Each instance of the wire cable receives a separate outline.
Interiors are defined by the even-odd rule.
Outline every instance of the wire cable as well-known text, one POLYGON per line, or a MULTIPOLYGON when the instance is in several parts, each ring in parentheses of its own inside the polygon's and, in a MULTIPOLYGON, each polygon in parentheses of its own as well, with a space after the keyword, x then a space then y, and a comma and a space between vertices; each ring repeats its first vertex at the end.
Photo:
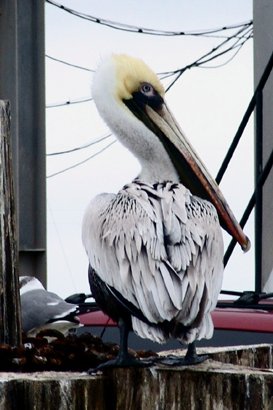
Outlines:
POLYGON ((50 205, 47 200, 48 205, 49 213, 51 217, 52 221, 56 234, 59 244, 60 248, 68 274, 72 283, 72 284, 74 291, 77 291, 78 290, 77 286, 75 282, 70 263, 68 259, 67 253, 59 230, 55 219, 53 211, 50 205))
POLYGON ((54 173, 47 176, 47 178, 51 178, 55 176, 59 175, 65 172, 75 168, 87 162, 103 152, 116 142, 117 141, 115 138, 115 140, 94 154, 85 159, 70 166, 64 169, 54 173))
MULTIPOLYGON (((179 69, 170 72, 160 73, 164 76, 161 78, 166 78, 176 74, 176 76, 174 79, 168 86, 166 89, 166 92, 170 90, 170 89, 177 81, 185 71, 194 67, 201 67, 205 64, 219 57, 220 57, 236 48, 240 50, 243 45, 250 39, 252 34, 249 34, 248 37, 240 37, 240 38, 233 36, 225 40, 210 51, 199 58, 192 63, 179 69), (231 46, 215 54, 215 52, 224 46, 229 42, 235 39, 235 42, 231 46)), ((246 29, 241 29, 237 34, 238 34, 246 29)))
POLYGON ((252 20, 245 22, 219 28, 211 29, 200 30, 190 31, 175 31, 161 30, 139 27, 133 25, 122 23, 117 22, 110 20, 100 18, 84 13, 78 11, 67 7, 63 5, 52 0, 46 0, 46 2, 54 6, 59 8, 68 13, 80 18, 94 23, 103 25, 118 30, 136 33, 142 34, 146 34, 160 36, 205 36, 227 30, 234 29, 247 25, 252 25, 252 20))
POLYGON ((70 149, 57 152, 47 153, 46 156, 56 156, 70 153, 84 149, 96 144, 100 142, 109 138, 112 134, 110 133, 106 135, 90 142, 81 146, 70 149))
MULTIPOLYGON (((202 60, 207 57, 211 55, 216 51, 225 45, 229 42, 235 39, 236 39, 236 41, 241 39, 244 38, 245 33, 247 30, 247 34, 249 29, 247 26, 247 28, 243 28, 238 30, 236 34, 233 35, 228 37, 223 41, 206 53, 193 62, 186 66, 172 71, 168 71, 159 73, 159 75, 165 75, 167 76, 171 74, 175 74, 181 71, 198 65, 199 67, 202 63, 203 64, 202 60), (239 37, 237 36, 240 35, 239 37)), ((229 52, 229 49, 225 50, 229 52)), ((213 58, 215 58, 219 55, 217 55, 213 58)), ((251 27, 251 31, 252 33, 252 29, 251 27)), ((247 37, 248 41, 249 37, 247 37)))
MULTIPOLYGON (((216 52, 215 51, 219 50, 222 46, 228 42, 228 40, 226 40, 194 62, 189 65, 182 68, 183 69, 176 70, 172 72, 166 73, 166 77, 169 76, 176 75, 175 79, 169 85, 166 89, 166 92, 174 85, 186 70, 195 67, 202 67, 202 64, 211 61, 216 58, 223 55, 232 50, 237 49, 236 51, 230 59, 221 65, 227 64, 227 62, 232 60, 238 53, 243 46, 250 37, 251 39, 252 32, 248 33, 248 37, 242 36, 240 38, 236 37, 231 37, 236 39, 233 45, 226 49, 220 52, 213 56, 210 55, 216 52), (206 59, 202 63, 199 62, 206 57, 206 59)), ((68 150, 47 154, 48 156, 59 155, 69 153, 83 149, 100 142, 110 137, 111 134, 107 134, 107 135, 89 143, 82 146, 78 147, 68 150)), ((58 175, 82 164, 90 160, 104 151, 110 147, 115 141, 113 141, 101 150, 86 159, 75 164, 63 170, 57 172, 48 176, 48 178, 58 175)), ((213 68, 211 67, 205 67, 208 68, 213 68)))
MULTIPOLYGON (((226 38, 222 42, 190 64, 179 69, 167 72, 160 73, 162 80, 174 76, 175 77, 166 89, 166 93, 175 84, 185 71, 193 67, 212 68, 216 68, 216 66, 205 66, 203 65, 237 48, 236 52, 224 63, 218 66, 224 66, 235 57, 245 43, 252 35, 252 27, 251 23, 246 25, 240 26, 236 33, 226 38), (233 40, 233 44, 221 51, 219 50, 227 45, 233 40)), ((101 150, 86 159, 75 164, 63 170, 57 172, 48 176, 48 178, 55 176, 74 168, 88 161, 101 153, 111 146, 116 141, 113 141, 101 150)), ((80 150, 97 143, 111 136, 111 134, 108 135, 85 145, 68 150, 47 154, 49 156, 65 154, 80 150)), ((74 101, 67 101, 63 103, 47 105, 47 108, 59 107, 83 102, 92 101, 92 97, 87 99, 85 99, 74 101)), ((63 62, 63 60, 52 58, 57 61, 63 62)), ((72 65, 78 69, 81 66, 72 65)), ((68 65, 71 65, 69 62, 68 65)))
POLYGON ((82 70, 89 72, 95 72, 95 70, 81 66, 74 64, 68 62, 57 58, 49 55, 47 54, 45 54, 45 57, 59 63, 61 63, 68 66, 82 70))
MULTIPOLYGON (((235 51, 233 55, 224 62, 220 64, 212 66, 208 66, 200 65, 199 68, 206 69, 215 69, 220 68, 226 65, 232 61, 236 56, 244 45, 245 43, 248 39, 246 39, 246 41, 237 46, 237 50, 235 51)), ((248 37, 251 38, 251 37, 252 36, 248 37)), ((232 48, 235 49, 235 48, 236 47, 232 48)))
MULTIPOLYGON (((166 92, 172 87, 185 71, 195 67, 202 68, 217 68, 217 66, 212 67, 203 65, 207 63, 219 57, 220 57, 238 47, 238 51, 228 61, 218 66, 221 67, 226 64, 234 58, 245 43, 247 41, 252 37, 252 27, 242 27, 237 32, 237 33, 227 38, 211 50, 200 57, 196 60, 189 64, 181 68, 172 71, 168 71, 159 73, 161 80, 174 76, 175 76, 174 80, 170 83, 166 89, 166 92), (232 39, 235 43, 229 47, 221 52, 217 53, 215 52, 229 43, 232 39)), ((58 103, 47 104, 46 108, 54 108, 72 105, 82 103, 89 102, 93 100, 92 98, 83 98, 76 100, 70 100, 58 103)), ((56 59, 56 61, 61 61, 63 60, 56 59)))
POLYGON ((70 100, 63 102, 58 103, 54 103, 46 105, 46 107, 47 109, 60 107, 73 105, 76 104, 84 103, 88 102, 93 101, 93 98, 91 97, 87 97, 89 98, 85 98, 74 100, 70 100))
MULTIPOLYGON (((49 55, 45 53, 45 57, 56 62, 66 65, 70 67, 93 73, 97 70, 92 69, 82 66, 72 63, 66 61, 49 55)), ((226 39, 230 37, 226 36, 212 36, 215 38, 222 38, 226 39)), ((237 35, 234 35, 234 38, 238 38, 237 35)), ((250 29, 253 30, 252 26, 250 26, 250 29)), ((205 35, 204 35, 205 37, 207 36, 205 35)), ((242 35, 241 38, 243 37, 242 35)))

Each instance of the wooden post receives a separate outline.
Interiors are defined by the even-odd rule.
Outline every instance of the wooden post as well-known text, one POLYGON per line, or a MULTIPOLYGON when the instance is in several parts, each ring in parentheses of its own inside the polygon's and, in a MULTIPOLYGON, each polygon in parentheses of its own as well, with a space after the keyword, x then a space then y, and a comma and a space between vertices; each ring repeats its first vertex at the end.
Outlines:
POLYGON ((83 372, 61 372, 51 371, 27 373, 0 372, 0 409, 11 410, 15 409, 72 410, 86 409, 99 410, 170 410, 218 410, 222 409, 235 410, 273 410, 273 373, 270 367, 272 363, 272 349, 271 345, 254 346, 210 349, 210 355, 211 359, 199 365, 179 367, 155 366, 151 368, 131 368, 107 369, 101 374, 90 376, 83 372))
POLYGON ((12 171, 10 142, 11 138, 10 133, 10 107, 9 102, 0 100, 0 343, 6 343, 13 346, 18 346, 21 342, 21 316, 19 290, 18 269, 17 239, 15 218, 16 218, 12 171))

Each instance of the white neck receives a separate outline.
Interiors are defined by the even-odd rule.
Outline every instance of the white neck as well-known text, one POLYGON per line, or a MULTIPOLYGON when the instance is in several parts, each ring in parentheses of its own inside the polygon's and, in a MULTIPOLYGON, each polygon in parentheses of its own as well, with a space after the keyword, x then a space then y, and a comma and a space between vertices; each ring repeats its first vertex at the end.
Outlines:
MULTIPOLYGON (((140 160, 141 166, 141 171, 139 175, 139 179, 150 184, 155 184, 153 183, 168 181, 179 182, 179 179, 177 173, 166 152, 163 146, 162 147, 165 152, 160 155, 151 156, 148 160, 140 160)), ((158 143, 162 145, 160 141, 158 139, 158 143)), ((157 153, 159 153, 159 149, 157 153)))
POLYGON ((148 183, 154 183, 168 180, 178 182, 179 180, 177 173, 163 145, 157 136, 150 131, 143 123, 134 116, 126 106, 115 97, 114 90, 115 83, 114 78, 103 75, 103 91, 101 88, 101 78, 95 78, 93 85, 93 92, 92 94, 100 114, 110 128, 123 145, 127 147, 136 157, 140 162, 142 169, 139 178, 148 183))

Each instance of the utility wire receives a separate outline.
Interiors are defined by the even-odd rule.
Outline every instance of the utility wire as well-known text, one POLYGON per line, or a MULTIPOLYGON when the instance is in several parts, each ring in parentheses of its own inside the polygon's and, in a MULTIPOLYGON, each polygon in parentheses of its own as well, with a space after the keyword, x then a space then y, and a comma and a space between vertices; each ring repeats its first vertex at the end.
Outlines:
POLYGON ((225 40, 217 46, 215 47, 209 52, 205 54, 196 60, 192 63, 179 69, 175 70, 172 72, 168 72, 162 73, 163 77, 161 78, 166 78, 171 76, 176 75, 173 81, 169 85, 166 89, 166 93, 173 86, 185 71, 194 67, 201 67, 205 64, 215 59, 220 57, 236 48, 242 49, 241 48, 250 37, 251 35, 247 37, 236 39, 233 45, 215 54, 215 52, 227 44, 231 40, 235 39, 233 36, 225 40))
POLYGON ((87 98, 84 98, 76 100, 69 100, 64 102, 56 103, 51 104, 47 105, 46 106, 47 109, 51 108, 55 108, 59 107, 72 105, 82 103, 89 102, 93 100, 92 96, 87 98))
MULTIPOLYGON (((186 69, 190 68, 194 66, 199 66, 204 63, 203 62, 202 60, 207 57, 211 55, 216 51, 225 45, 229 42, 236 39, 236 41, 239 40, 243 40, 245 37, 246 33, 249 34, 249 30, 252 34, 252 27, 250 30, 247 26, 247 28, 243 28, 238 30, 237 33, 228 37, 223 41, 206 53, 193 62, 186 66, 172 71, 160 72, 159 75, 167 75, 175 74, 186 69)), ((249 35, 247 35, 247 40, 249 39, 249 35)), ((219 55, 216 55, 216 56, 212 58, 215 58, 219 55)), ((225 50, 228 52, 230 49, 225 50)))
MULTIPOLYGON (((200 57, 192 63, 177 70, 160 73, 162 79, 175 76, 174 80, 169 85, 166 90, 166 92, 170 89, 186 70, 194 67, 211 68, 216 68, 216 66, 205 66, 203 65, 237 48, 236 52, 224 63, 218 66, 223 66, 233 59, 238 53, 247 40, 251 39, 252 33, 252 24, 244 24, 246 25, 235 26, 239 28, 236 33, 226 38, 219 44, 211 50, 200 57), (233 40, 233 44, 224 50, 220 51, 221 48, 227 45, 233 40)), ((55 176, 74 168, 88 161, 101 153, 111 146, 116 141, 113 141, 101 150, 89 157, 65 169, 48 176, 48 178, 55 176)), ((100 142, 112 135, 110 134, 106 136, 79 147, 68 150, 47 154, 49 156, 65 154, 83 149, 100 142)), ((82 99, 74 101, 67 101, 63 103, 47 105, 47 108, 59 107, 83 102, 92 101, 92 97, 87 99, 82 99)), ((87 69, 64 61, 53 57, 47 56, 54 60, 76 68, 82 68, 88 71, 95 71, 93 70, 87 69)), ((48 2, 53 3, 52 2, 48 0, 48 2)))
POLYGON ((64 169, 54 173, 47 176, 47 178, 51 178, 55 176, 59 175, 63 173, 79 166, 87 162, 95 157, 100 154, 107 149, 117 141, 116 138, 115 140, 94 154, 81 161, 70 166, 64 169))
MULTIPOLYGON (((226 40, 197 60, 193 63, 178 70, 171 72, 166 73, 165 79, 168 76, 176 75, 175 79, 171 83, 166 89, 166 92, 171 88, 187 69, 194 67, 201 67, 201 65, 221 56, 237 48, 236 52, 232 55, 230 59, 221 65, 227 64, 230 61, 236 56, 247 40, 251 37, 252 33, 249 33, 248 37, 236 38, 235 43, 227 49, 220 52, 213 56, 210 55, 216 52, 215 51, 219 50, 222 46, 228 42, 228 40, 226 40), (202 63, 201 60, 205 58, 206 58, 202 63)), ((84 163, 90 160, 104 151, 112 145, 116 140, 109 144, 101 150, 86 159, 71 166, 63 170, 53 174, 49 175, 48 178, 52 177, 71 169, 84 163)), ((47 155, 59 155, 76 151, 97 143, 105 139, 110 137, 111 134, 107 134, 107 135, 92 142, 79 147, 64 151, 52 153, 47 155)))
POLYGON ((82 70, 89 72, 95 72, 95 70, 81 66, 74 64, 68 62, 57 58, 49 55, 47 54, 45 54, 45 57, 59 63, 61 63, 68 66, 82 70))
POLYGON ((226 65, 232 61, 236 56, 239 52, 247 40, 251 38, 252 37, 252 33, 249 37, 250 38, 246 38, 246 40, 242 43, 233 48, 234 50, 237 46, 237 49, 230 58, 229 58, 224 62, 220 64, 211 66, 206 66, 202 65, 198 67, 200 68, 207 69, 215 69, 220 68, 226 65))
MULTIPOLYGON (((239 41, 241 40, 237 39, 233 45, 226 49, 220 52, 214 56, 210 56, 212 57, 206 56, 210 58, 207 58, 207 59, 200 62, 197 62, 197 66, 199 66, 203 65, 203 64, 211 61, 218 57, 222 56, 228 52, 229 52, 239 47, 244 45, 245 43, 250 37, 249 37, 242 39, 241 44, 239 41)), ((215 48, 213 51, 214 52, 222 46, 221 44, 220 47, 215 48)))
MULTIPOLYGON (((243 28, 238 30, 236 34, 229 37, 214 47, 208 52, 206 53, 190 64, 182 68, 173 71, 174 74, 180 72, 180 71, 184 71, 189 68, 195 67, 205 63, 211 60, 216 58, 224 53, 229 51, 235 46, 240 39, 241 41, 242 35, 238 40, 237 34, 238 35, 244 33, 244 32, 249 29, 243 28), (226 45, 235 39, 235 43, 227 49, 225 49, 223 53, 217 54, 215 54, 215 52, 226 45)), ((163 74, 167 74, 171 73, 170 70, 169 72, 161 73, 163 74)))
POLYGON ((78 288, 77 288, 72 271, 71 266, 69 262, 66 250, 59 230, 54 216, 53 211, 50 205, 47 200, 50 215, 52 220, 53 225, 55 229, 56 235, 59 242, 59 244, 67 270, 69 277, 70 275, 70 280, 72 281, 73 287, 76 292, 78 288))
POLYGON ((205 36, 227 30, 234 29, 247 25, 248 26, 252 24, 252 20, 245 22, 219 28, 202 30, 190 31, 174 31, 162 30, 139 27, 132 25, 117 22, 110 20, 100 18, 84 13, 78 11, 67 7, 63 5, 52 0, 46 0, 46 2, 54 6, 59 8, 68 13, 80 18, 94 23, 99 24, 115 29, 129 32, 145 34, 160 36, 205 36))
MULTIPOLYGON (((234 43, 229 48, 222 51, 214 55, 212 55, 230 40, 232 38, 226 40, 213 49, 209 52, 204 55, 193 63, 178 70, 171 72, 166 72, 164 78, 171 76, 176 75, 175 79, 173 80, 171 84, 167 87, 166 92, 170 89, 186 70, 193 67, 202 67, 202 64, 206 63, 215 59, 237 48, 236 52, 232 55, 230 59, 221 65, 226 64, 234 58, 243 46, 248 39, 251 38, 252 30, 248 32, 248 36, 232 37, 236 39, 234 43)), ((65 154, 69 153, 83 149, 100 142, 110 137, 111 133, 96 140, 82 146, 67 150, 53 153, 47 154, 49 156, 65 154)), ((86 159, 75 164, 65 169, 50 175, 47 177, 49 178, 60 174, 76 167, 90 160, 104 151, 110 147, 115 141, 115 140, 109 144, 105 147, 86 159)), ((211 67, 205 67, 208 68, 213 68, 211 67)))
MULTIPOLYGON (((47 54, 45 54, 45 57, 56 62, 78 69, 89 72, 94 73, 96 70, 82 66, 76 64, 54 57, 47 54)), ((226 39, 231 37, 225 36, 214 36, 214 38, 222 38, 226 39)), ((238 36, 236 34, 232 37, 237 38, 238 38, 238 36)), ((253 29, 251 25, 250 27, 251 33, 253 29)), ((243 38, 245 36, 242 36, 239 38, 243 38)))
MULTIPOLYGON (((236 34, 231 36, 227 38, 211 50, 203 55, 193 62, 181 68, 171 71, 163 72, 159 73, 161 80, 174 76, 175 76, 174 80, 172 81, 166 89, 166 93, 170 89, 181 76, 185 71, 195 67, 210 68, 217 68, 217 66, 212 67, 203 65, 209 62, 220 57, 238 47, 238 51, 225 63, 218 65, 220 67, 226 64, 234 58, 245 43, 247 41, 252 37, 252 27, 246 26, 248 27, 244 27, 239 29, 236 34), (232 41, 235 42, 229 47, 218 53, 215 52, 232 41)), ((89 102, 93 100, 92 98, 82 98, 82 99, 66 101, 47 105, 46 108, 54 108, 72 105, 82 103, 89 102)), ((55 59, 57 61, 61 61, 63 60, 55 59)), ((72 65, 78 67, 80 66, 72 65)))
POLYGON ((81 146, 66 150, 57 152, 48 153, 45 155, 50 156, 56 156, 70 153, 84 149, 96 144, 104 140, 109 138, 112 134, 110 133, 106 135, 90 142, 81 146))

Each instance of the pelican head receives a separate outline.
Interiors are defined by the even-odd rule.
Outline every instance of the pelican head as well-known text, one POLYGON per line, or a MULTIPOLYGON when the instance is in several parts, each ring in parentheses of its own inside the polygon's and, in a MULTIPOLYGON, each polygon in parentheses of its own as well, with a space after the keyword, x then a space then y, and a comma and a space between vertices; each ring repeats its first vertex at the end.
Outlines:
POLYGON ((140 178, 146 182, 151 183, 169 180, 182 183, 194 194, 213 203, 218 213, 221 226, 231 234, 246 252, 250 246, 250 242, 233 215, 218 186, 207 170, 180 128, 167 106, 164 97, 164 89, 157 76, 143 61, 126 55, 113 55, 102 63, 94 76, 92 94, 97 107, 102 117, 116 136, 138 159, 142 167, 140 178))

